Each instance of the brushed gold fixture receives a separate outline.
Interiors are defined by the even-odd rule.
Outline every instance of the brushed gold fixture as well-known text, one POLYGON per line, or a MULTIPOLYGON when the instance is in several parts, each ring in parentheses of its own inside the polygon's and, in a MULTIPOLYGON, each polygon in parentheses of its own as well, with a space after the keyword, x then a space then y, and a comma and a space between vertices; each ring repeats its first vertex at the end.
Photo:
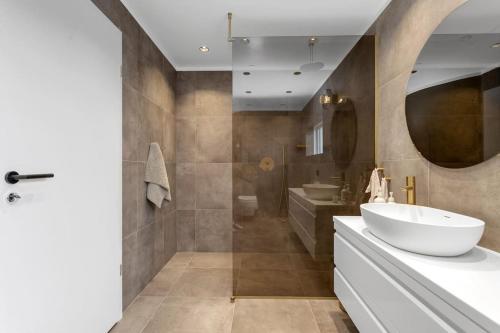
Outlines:
POLYGON ((326 94, 320 95, 320 104, 323 105, 327 105, 332 104, 334 105, 343 104, 347 102, 347 97, 339 96, 338 94, 334 93, 329 89, 327 89, 325 93, 326 94))
POLYGON ((228 23, 228 32, 227 41, 229 42, 233 42, 234 40, 234 38, 232 36, 232 15, 234 15, 230 12, 227 13, 228 23))
POLYGON ((407 204, 414 205, 416 205, 416 183, 415 176, 407 176, 406 179, 406 186, 401 188, 402 190, 406 192, 407 196, 407 204))
POLYGON ((304 144, 297 144, 296 147, 298 149, 306 149, 307 146, 304 144))

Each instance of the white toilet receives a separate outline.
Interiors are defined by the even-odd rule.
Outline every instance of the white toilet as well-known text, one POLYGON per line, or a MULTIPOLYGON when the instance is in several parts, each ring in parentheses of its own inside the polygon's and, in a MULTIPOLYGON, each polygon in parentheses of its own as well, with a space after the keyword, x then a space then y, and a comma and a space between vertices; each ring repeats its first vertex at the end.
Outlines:
POLYGON ((238 215, 248 217, 254 216, 256 212, 258 209, 258 204, 257 197, 255 196, 247 196, 241 195, 239 196, 238 197, 238 215))

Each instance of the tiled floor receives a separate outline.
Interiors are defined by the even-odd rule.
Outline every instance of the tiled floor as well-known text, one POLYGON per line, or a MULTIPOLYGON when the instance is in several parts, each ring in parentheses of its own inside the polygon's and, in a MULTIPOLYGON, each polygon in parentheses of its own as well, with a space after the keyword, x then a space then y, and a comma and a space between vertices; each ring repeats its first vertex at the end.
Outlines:
POLYGON ((233 233, 233 247, 234 257, 233 274, 235 278, 234 295, 241 296, 273 296, 326 297, 334 296, 331 290, 332 280, 332 253, 313 259, 298 236, 293 230, 287 218, 270 217, 257 215, 253 217, 240 218, 236 220, 239 226, 233 233))
MULTIPOLYGON (((291 333, 352 333, 357 331, 347 315, 340 310, 336 300, 290 299, 238 299, 235 303, 231 303, 229 298, 232 294, 232 272, 233 262, 238 262, 231 253, 177 253, 162 270, 127 309, 122 320, 111 332, 116 333, 224 333, 232 332, 239 333, 264 333, 269 332, 278 333, 282 332, 291 333)), ((259 265, 253 258, 249 258, 253 265, 259 265)))

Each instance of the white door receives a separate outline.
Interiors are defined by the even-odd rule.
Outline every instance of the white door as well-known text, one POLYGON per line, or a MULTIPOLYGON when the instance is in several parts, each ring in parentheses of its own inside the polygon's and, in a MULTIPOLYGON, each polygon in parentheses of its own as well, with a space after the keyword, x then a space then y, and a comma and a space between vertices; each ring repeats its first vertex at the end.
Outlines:
POLYGON ((89 0, 0 0, 0 333, 105 333, 121 318, 121 138, 121 34, 89 0), (55 177, 43 180, 26 180, 7 185, 3 174, 12 170, 21 174, 54 173, 55 177), (10 205, 5 199, 9 193, 16 193, 21 197, 10 205))

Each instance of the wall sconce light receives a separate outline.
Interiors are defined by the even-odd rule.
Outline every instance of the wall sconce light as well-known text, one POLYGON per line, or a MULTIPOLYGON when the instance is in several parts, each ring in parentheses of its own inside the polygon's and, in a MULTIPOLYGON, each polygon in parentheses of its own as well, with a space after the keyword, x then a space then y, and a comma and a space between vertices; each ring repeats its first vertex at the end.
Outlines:
POLYGON ((323 105, 327 105, 332 104, 334 105, 343 104, 347 102, 348 98, 343 96, 339 96, 339 95, 334 93, 329 89, 327 89, 325 93, 326 94, 320 95, 320 104, 323 105))

